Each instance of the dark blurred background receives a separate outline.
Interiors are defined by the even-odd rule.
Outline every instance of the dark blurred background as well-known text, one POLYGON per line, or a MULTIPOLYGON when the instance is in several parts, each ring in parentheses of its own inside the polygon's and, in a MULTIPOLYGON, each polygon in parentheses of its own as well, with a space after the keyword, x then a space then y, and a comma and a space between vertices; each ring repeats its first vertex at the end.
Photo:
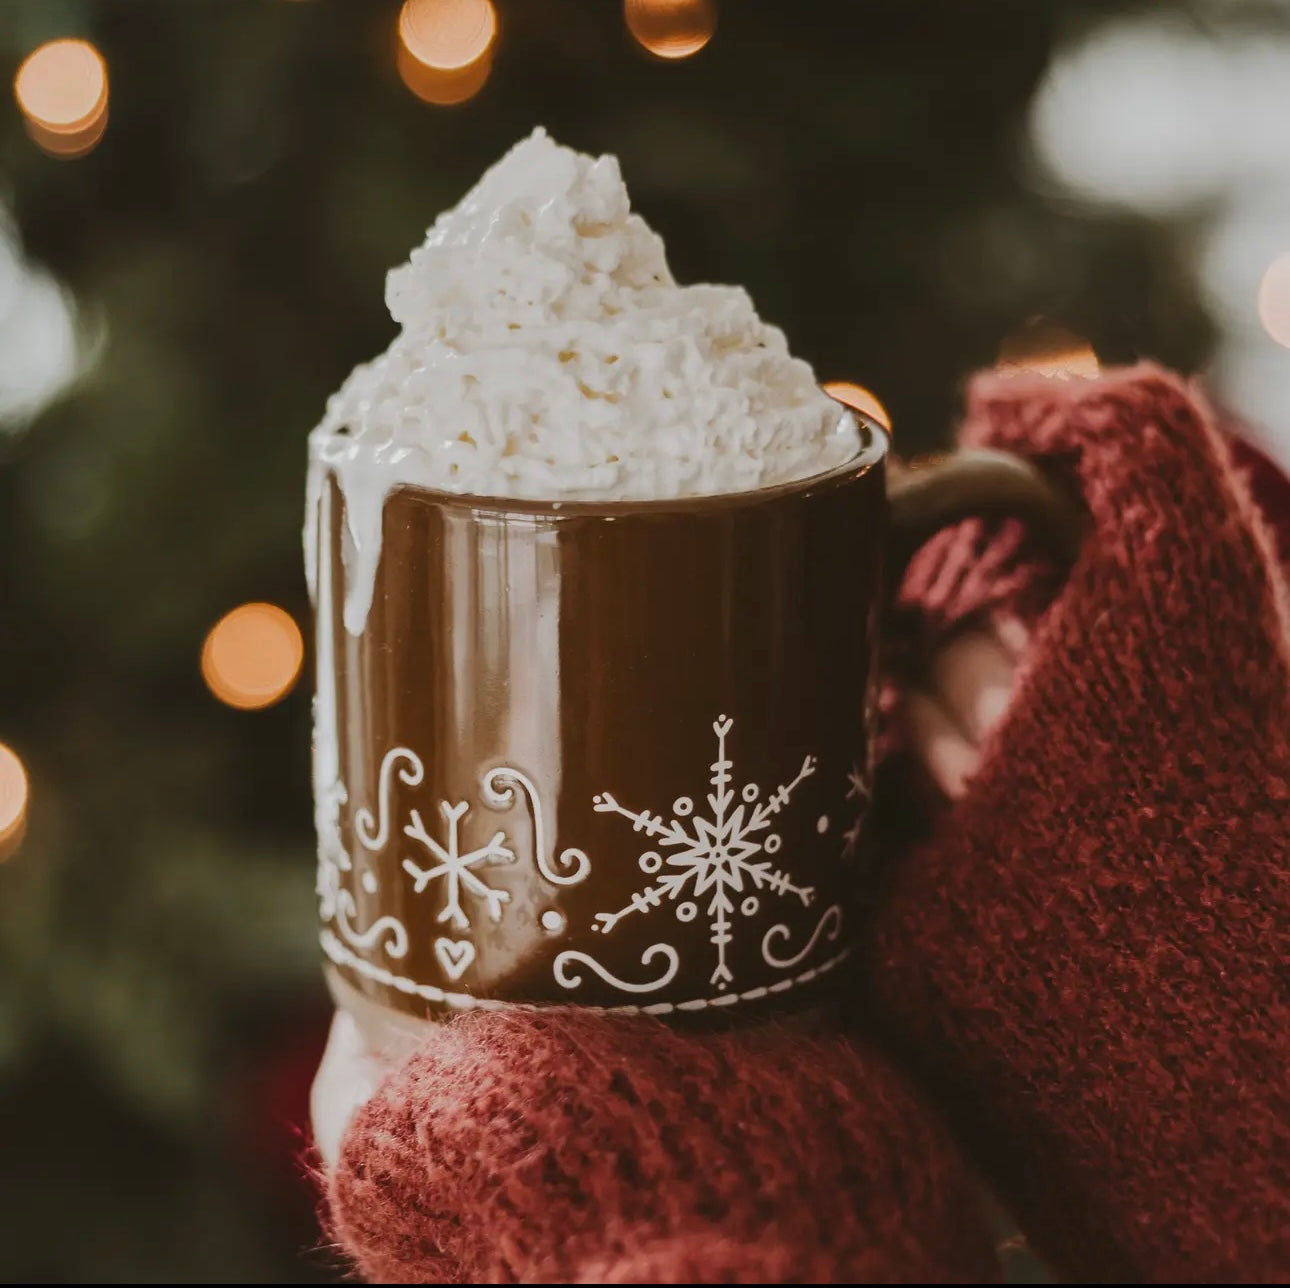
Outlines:
POLYGON ((1095 0, 495 0, 497 38, 466 70, 486 0, 414 0, 402 26, 396 0, 0 0, 0 718, 0 1277, 9 1282, 309 1282, 335 1279, 297 1162, 309 1080, 328 1017, 315 946, 309 748, 308 626, 300 547, 305 435, 350 367, 389 343, 382 277, 496 157, 539 122, 570 146, 619 154, 636 206, 665 236, 678 278, 741 282, 825 380, 854 381, 882 401, 902 451, 938 446, 950 433, 967 373, 998 361, 1082 369, 1149 356, 1200 374, 1284 457, 1290 413, 1290 15, 1285 4, 1211 0, 1155 5, 1095 0))

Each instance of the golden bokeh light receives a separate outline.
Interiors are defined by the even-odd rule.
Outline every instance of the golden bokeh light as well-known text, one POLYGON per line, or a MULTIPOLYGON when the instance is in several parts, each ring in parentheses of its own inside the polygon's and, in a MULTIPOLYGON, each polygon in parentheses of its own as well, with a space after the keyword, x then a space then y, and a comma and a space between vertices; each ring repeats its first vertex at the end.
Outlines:
POLYGON ((14 94, 29 134, 38 147, 54 156, 68 159, 82 156, 92 150, 103 136, 107 123, 109 90, 106 64, 96 49, 84 40, 59 38, 39 46, 23 61, 14 78, 14 94))
POLYGON ((397 70, 408 89, 422 100, 437 105, 451 105, 467 101, 481 89, 491 73, 492 53, 497 33, 497 14, 490 0, 406 0, 398 17, 397 70))
POLYGON ((399 15, 399 42, 416 59, 427 66, 445 70, 460 69, 476 62, 490 51, 497 32, 497 18, 491 0, 406 0, 399 15))
POLYGON ((303 659, 303 642, 300 630, 290 615, 275 605, 264 603, 247 603, 229 612, 210 631, 203 646, 201 663, 203 676, 213 695, 229 706, 250 710, 269 706, 290 692, 299 676, 303 659))
POLYGON ((399 74, 405 85, 416 97, 427 103, 437 106, 451 106, 465 102, 476 95, 490 77, 492 64, 491 54, 461 68, 443 69, 426 65, 413 56, 401 42, 396 57, 399 74))
POLYGON ((822 387, 825 392, 838 401, 872 418, 880 424, 890 433, 892 428, 890 415, 884 405, 872 392, 860 385, 844 381, 826 382, 822 387))
POLYGON ((659 58, 677 60, 691 56, 706 46, 714 34, 716 23, 716 8, 714 0, 624 0, 624 18, 632 35, 642 47, 659 58))
POLYGON ((17 851, 25 833, 29 798, 29 785, 27 775, 20 758, 8 747, 0 742, 0 862, 10 857, 17 851))
POLYGON ((1006 338, 1000 348, 996 364, 998 371, 1012 373, 1027 372, 1053 377, 1094 377, 1099 374, 1100 364, 1095 352, 1088 342, 1071 331, 1041 319, 1029 323, 1006 338))
POLYGON ((1269 337, 1282 346, 1290 348, 1290 251, 1275 258, 1265 272, 1258 291, 1257 306, 1260 320, 1269 337))
POLYGON ((71 160, 85 156, 95 148, 105 133, 108 121, 106 109, 92 125, 82 131, 72 134, 52 130, 28 118, 24 121, 28 135, 45 153, 60 159, 71 160))

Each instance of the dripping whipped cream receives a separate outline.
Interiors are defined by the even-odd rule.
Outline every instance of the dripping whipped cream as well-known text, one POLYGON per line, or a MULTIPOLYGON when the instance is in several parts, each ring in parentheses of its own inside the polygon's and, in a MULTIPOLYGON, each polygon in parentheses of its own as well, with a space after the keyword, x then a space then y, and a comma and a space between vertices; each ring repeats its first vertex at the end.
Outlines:
POLYGON ((305 542, 310 594, 317 595, 319 508, 327 475, 336 477, 346 514, 344 623, 352 635, 364 630, 379 561, 384 502, 402 484, 471 495, 560 501, 665 499, 746 491, 807 478, 848 462, 860 449, 856 421, 818 388, 810 365, 791 356, 782 331, 760 321, 748 293, 737 287, 675 284, 660 239, 631 208, 615 157, 593 158, 559 146, 540 128, 502 157, 456 207, 441 214, 409 261, 388 274, 385 300, 401 331, 384 354, 358 367, 329 401, 324 419, 311 435, 305 542))

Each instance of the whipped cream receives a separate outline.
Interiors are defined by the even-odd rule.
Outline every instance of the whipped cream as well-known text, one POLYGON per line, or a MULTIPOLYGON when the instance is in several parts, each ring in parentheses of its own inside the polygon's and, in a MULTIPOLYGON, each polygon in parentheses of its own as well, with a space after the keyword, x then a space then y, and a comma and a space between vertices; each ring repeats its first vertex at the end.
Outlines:
POLYGON ((803 479, 843 464, 860 451, 859 430, 852 416, 819 389, 810 365, 790 355, 783 332, 760 321, 748 293, 737 287, 675 284, 660 239, 631 208, 615 157, 592 158, 562 147, 539 129, 504 156, 455 207, 439 216, 421 247, 387 277, 386 302, 401 331, 384 354, 356 369, 329 402, 325 417, 311 436, 306 563, 315 590, 318 506, 326 473, 338 478, 347 517, 344 623, 352 634, 363 630, 379 560, 383 505, 388 492, 402 485, 483 496, 562 500, 664 499, 745 491, 803 479))

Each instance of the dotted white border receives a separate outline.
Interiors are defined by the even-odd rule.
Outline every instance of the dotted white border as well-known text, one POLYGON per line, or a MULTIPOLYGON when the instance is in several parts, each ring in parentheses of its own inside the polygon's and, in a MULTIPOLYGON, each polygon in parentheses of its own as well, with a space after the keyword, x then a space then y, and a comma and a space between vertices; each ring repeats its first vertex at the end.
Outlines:
MULTIPOLYGON (((374 981, 396 989, 401 992, 456 1009, 494 1011, 508 1009, 535 1011, 554 1006, 579 1005, 573 998, 567 1003, 554 1002, 546 1004, 510 1002, 451 992, 397 975, 360 957, 343 944, 330 929, 323 928, 319 938, 324 952, 335 965, 348 967, 374 981)), ((726 1007, 742 1002, 759 1000, 767 996, 782 993, 809 982, 831 971, 850 957, 853 950, 850 946, 819 965, 771 984, 738 993, 691 999, 679 1003, 661 1002, 643 1006, 631 1004, 608 1007, 586 1007, 582 1009, 608 1012, 662 1015, 675 1011, 689 1012, 726 1007)))

